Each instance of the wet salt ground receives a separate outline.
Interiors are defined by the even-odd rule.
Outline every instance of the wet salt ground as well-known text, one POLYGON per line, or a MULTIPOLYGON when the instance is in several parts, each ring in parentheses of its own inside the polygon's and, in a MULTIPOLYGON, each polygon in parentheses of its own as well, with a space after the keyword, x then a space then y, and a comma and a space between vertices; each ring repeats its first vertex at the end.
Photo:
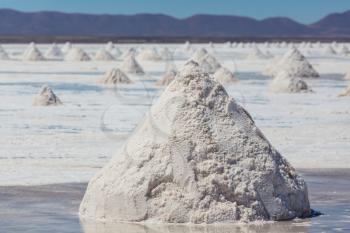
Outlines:
POLYGON ((253 224, 232 224, 220 226, 216 225, 202 226, 154 225, 150 224, 146 226, 135 224, 115 224, 97 223, 90 221, 86 221, 80 222, 78 215, 78 208, 86 187, 86 183, 77 183, 36 186, 0 186, 0 232, 23 233, 23 232, 48 233, 80 233, 156 233, 195 233, 199 232, 218 233, 251 232, 263 233, 266 232, 284 232, 288 233, 305 232, 350 232, 350 178, 350 169, 317 169, 300 170, 308 185, 310 201, 313 209, 321 211, 323 215, 309 219, 297 219, 292 221, 276 222, 253 224))

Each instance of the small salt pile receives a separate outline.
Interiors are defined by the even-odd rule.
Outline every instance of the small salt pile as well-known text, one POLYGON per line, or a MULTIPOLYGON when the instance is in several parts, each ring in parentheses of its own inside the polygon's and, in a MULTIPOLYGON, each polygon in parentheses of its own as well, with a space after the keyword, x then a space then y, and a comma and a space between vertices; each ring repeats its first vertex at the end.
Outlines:
POLYGON ((309 216, 311 212, 306 184, 291 165, 273 147, 257 127, 248 112, 236 103, 234 99, 229 97, 223 86, 199 68, 198 64, 190 62, 168 86, 145 118, 111 161, 91 179, 79 210, 81 218, 106 222, 180 223, 208 224, 215 223, 236 223, 240 221, 283 220, 309 216))
POLYGON ((128 49, 123 53, 122 58, 123 59, 124 59, 130 56, 135 56, 136 54, 136 49, 132 47, 128 49))
POLYGON ((258 47, 254 47, 251 53, 247 55, 249 56, 246 57, 247 60, 254 60, 267 59, 267 57, 258 47))
POLYGON ((83 49, 74 47, 70 49, 66 55, 65 58, 66 61, 90 61, 91 59, 90 57, 83 49))
POLYGON ((27 61, 40 61, 45 60, 44 56, 42 54, 38 48, 37 48, 35 44, 30 44, 28 48, 24 53, 22 59, 22 60, 27 61))
POLYGON ((61 58, 63 57, 63 53, 59 47, 58 47, 56 43, 53 43, 48 49, 45 54, 45 57, 54 59, 57 58, 61 58))
POLYGON ((111 61, 115 60, 115 59, 112 54, 105 49, 101 49, 99 50, 98 50, 93 59, 97 61, 111 61))
POLYGON ((350 86, 348 86, 346 90, 344 92, 339 95, 339 97, 346 97, 350 96, 350 86))
POLYGON ((277 64, 276 65, 276 61, 273 61, 271 65, 265 72, 265 74, 273 76, 277 75, 278 73, 283 72, 290 77, 307 78, 314 78, 319 77, 319 75, 308 61, 296 48, 293 48, 287 52, 277 64))
POLYGON ((312 92, 312 91, 308 86, 306 82, 300 78, 296 77, 291 77, 289 76, 283 72, 281 72, 274 78, 270 85, 270 91, 277 93, 299 93, 312 92))
POLYGON ((72 46, 70 42, 66 42, 63 46, 61 50, 63 53, 67 53, 71 50, 72 46))
POLYGON ((119 58, 122 54, 122 53, 119 48, 116 47, 114 48, 110 51, 109 51, 115 58, 119 58))
POLYGON ((137 61, 134 56, 130 55, 124 59, 124 60, 121 65, 121 69, 125 72, 132 74, 144 74, 143 68, 140 65, 137 61))
POLYGON ((344 77, 344 79, 349 80, 350 80, 350 71, 346 73, 344 77))
POLYGON ((168 61, 173 60, 173 53, 167 48, 163 48, 160 54, 160 55, 162 59, 163 60, 168 61))
POLYGON ((235 78, 234 74, 231 71, 224 67, 220 67, 213 75, 214 79, 218 82, 223 85, 227 84, 231 84, 236 82, 239 81, 235 78))
POLYGON ((198 61, 204 58, 208 53, 208 51, 204 48, 200 48, 202 49, 196 50, 197 51, 193 54, 192 59, 192 60, 197 61, 198 61))
POLYGON ((53 106, 62 105, 62 103, 58 97, 55 94, 49 86, 44 85, 38 95, 34 98, 33 102, 33 106, 53 106))
POLYGON ((109 70, 101 80, 99 80, 99 83, 107 85, 127 84, 129 84, 133 83, 130 79, 123 71, 118 68, 111 68, 113 69, 109 70))
POLYGON ((113 41, 112 43, 111 41, 107 43, 105 47, 105 50, 109 52, 111 52, 115 47, 113 43, 113 41))
POLYGON ((138 56, 139 59, 146 61, 158 61, 162 59, 161 56, 160 56, 155 48, 146 48, 145 50, 144 48, 138 56))
POLYGON ((0 60, 9 60, 10 58, 8 54, 0 44, 0 60))
POLYGON ((343 45, 339 53, 340 54, 345 56, 349 56, 350 55, 350 51, 348 47, 345 45, 343 45))
POLYGON ((221 65, 216 59, 213 55, 209 54, 207 50, 203 48, 200 48, 202 49, 196 51, 192 57, 191 60, 192 60, 198 63, 204 71, 212 74, 216 72, 221 66, 221 65))
POLYGON ((324 50, 324 54, 327 55, 336 55, 337 53, 331 45, 328 45, 324 50))
POLYGON ((166 86, 170 84, 175 78, 177 74, 177 71, 175 65, 172 63, 168 63, 166 67, 166 71, 164 75, 161 79, 156 82, 156 85, 161 86, 166 86))

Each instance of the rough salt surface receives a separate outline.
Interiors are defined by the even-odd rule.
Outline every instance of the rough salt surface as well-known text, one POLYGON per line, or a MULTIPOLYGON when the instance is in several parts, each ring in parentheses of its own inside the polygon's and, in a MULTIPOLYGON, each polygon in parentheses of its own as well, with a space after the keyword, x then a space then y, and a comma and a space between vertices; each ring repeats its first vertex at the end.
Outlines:
POLYGON ((148 115, 116 155, 90 182, 80 208, 80 217, 108 221, 186 223, 227 223, 241 221, 266 220, 285 220, 309 215, 310 210, 306 184, 289 164, 270 144, 255 124, 249 114, 228 95, 222 85, 198 68, 198 64, 190 62, 166 89, 148 115))

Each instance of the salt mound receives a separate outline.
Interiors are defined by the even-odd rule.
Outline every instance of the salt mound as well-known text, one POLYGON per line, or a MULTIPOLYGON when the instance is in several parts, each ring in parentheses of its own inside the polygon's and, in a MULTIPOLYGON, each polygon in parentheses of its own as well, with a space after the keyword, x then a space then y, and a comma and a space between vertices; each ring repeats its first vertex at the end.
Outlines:
POLYGON ((39 49, 37 49, 35 45, 30 45, 23 55, 23 58, 21 58, 25 61, 38 61, 45 60, 44 56, 42 54, 39 49))
POLYGON ((161 58, 164 60, 169 61, 169 60, 173 60, 173 53, 167 48, 163 48, 163 49, 160 54, 161 54, 161 58))
POLYGON ((162 59, 161 56, 160 56, 155 48, 150 49, 149 47, 148 49, 146 49, 142 50, 138 57, 142 60, 149 61, 158 61, 162 59))
POLYGON ((177 74, 177 71, 175 65, 171 63, 167 65, 165 74, 161 79, 156 82, 156 85, 161 86, 166 86, 170 84, 175 78, 177 74))
POLYGON ((192 57, 191 60, 197 62, 204 71, 209 73, 212 74, 216 72, 221 66, 220 64, 213 55, 209 54, 207 50, 203 48, 201 49, 196 51, 192 57))
POLYGON ((275 150, 257 127, 249 114, 228 95, 222 85, 198 68, 198 64, 190 62, 170 84, 136 130, 116 155, 90 182, 80 207, 80 217, 109 222, 128 221, 126 222, 175 223, 228 223, 240 221, 269 220, 284 220, 300 217, 310 216, 310 209, 306 184, 284 158, 275 150))
POLYGON ((348 47, 344 45, 340 51, 340 54, 346 56, 348 56, 350 53, 350 51, 348 47))
POLYGON ((42 88, 38 95, 34 98, 33 105, 34 106, 53 106, 62 105, 62 103, 59 98, 55 95, 51 88, 45 85, 42 88))
POLYGON ((129 84, 133 83, 129 78, 124 72, 117 68, 112 68, 114 69, 109 70, 105 75, 99 82, 99 83, 109 85, 125 84, 129 84))
POLYGON ((330 45, 326 47, 324 51, 325 55, 335 55, 338 53, 333 49, 334 48, 330 45))
POLYGON ((270 91, 277 93, 283 93, 281 92, 290 93, 300 93, 311 92, 311 90, 308 86, 307 83, 300 78, 296 77, 290 77, 283 73, 278 74, 273 80, 270 85, 270 91))
POLYGON ((0 44, 0 60, 9 60, 10 59, 8 53, 4 50, 2 46, 0 44))
POLYGON ((92 59, 89 56, 83 49, 79 48, 71 48, 66 55, 65 58, 66 61, 88 61, 92 59))
POLYGON ((350 71, 345 75, 344 79, 349 80, 350 80, 350 71))
POLYGON ((55 44, 52 44, 46 52, 45 55, 48 58, 59 58, 63 57, 63 53, 59 47, 54 43, 55 44))
POLYGON ((70 42, 66 42, 62 48, 63 49, 61 49, 63 53, 67 53, 71 50, 72 46, 70 42))
POLYGON ((121 69, 126 72, 128 73, 135 74, 144 74, 144 72, 142 68, 139 63, 138 63, 134 57, 135 56, 130 55, 125 58, 121 65, 121 69))
POLYGON ((115 59, 112 54, 108 52, 108 51, 104 49, 101 49, 95 54, 94 59, 94 60, 99 61, 110 61, 115 60, 115 59))
POLYGON ((258 47, 254 47, 254 48, 250 54, 249 53, 246 59, 248 60, 252 60, 267 59, 267 57, 258 47))
POLYGON ((206 56, 208 55, 208 51, 204 48, 200 48, 202 49, 196 50, 196 51, 193 55, 191 59, 194 61, 198 61, 197 62, 201 60, 206 56))
POLYGON ((110 52, 111 51, 116 47, 114 46, 113 41, 112 43, 111 41, 107 43, 105 47, 105 50, 110 52))
POLYGON ((345 91, 345 92, 339 95, 339 97, 343 97, 350 96, 350 85, 345 91))
POLYGON ((238 81, 234 76, 234 75, 231 71, 224 67, 220 67, 213 75, 213 76, 215 80, 223 85, 226 84, 230 84, 238 81))
POLYGON ((290 77, 309 78, 314 78, 319 77, 319 75, 308 61, 296 48, 293 48, 287 52, 277 64, 275 60, 273 61, 271 65, 265 72, 268 75, 274 76, 281 72, 283 72, 290 77))

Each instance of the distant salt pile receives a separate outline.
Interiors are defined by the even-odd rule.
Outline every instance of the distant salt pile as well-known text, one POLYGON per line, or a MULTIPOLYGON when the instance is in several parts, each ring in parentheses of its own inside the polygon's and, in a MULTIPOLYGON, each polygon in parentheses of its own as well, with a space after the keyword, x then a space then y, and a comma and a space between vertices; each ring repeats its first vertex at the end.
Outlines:
POLYGON ((34 98, 33 102, 33 106, 53 106, 62 105, 62 103, 52 90, 51 88, 45 85, 45 86, 42 87, 41 90, 38 95, 34 98))
POLYGON ((45 54, 45 57, 50 58, 61 58, 63 57, 63 53, 59 47, 55 43, 51 45, 48 49, 45 54))
POLYGON ((233 47, 231 42, 229 41, 225 43, 225 47, 228 48, 232 48, 233 47))
POLYGON ((258 47, 254 47, 251 53, 247 55, 249 56, 246 57, 247 60, 255 60, 266 59, 268 58, 258 47))
POLYGON ((188 52, 190 52, 192 49, 192 47, 189 41, 186 41, 183 47, 183 51, 188 52))
POLYGON ((114 69, 109 70, 105 75, 99 82, 99 83, 107 85, 127 84, 129 84, 133 83, 129 78, 124 72, 117 68, 112 68, 114 69))
POLYGON ((30 44, 28 48, 24 53, 22 59, 22 60, 27 61, 40 61, 45 60, 44 56, 42 54, 39 49, 34 45, 36 44, 30 44))
POLYGON ((175 78, 177 74, 177 71, 175 67, 170 65, 168 67, 167 65, 166 71, 164 75, 161 79, 156 82, 156 85, 161 86, 168 86, 175 78))
POLYGON ((67 53, 71 50, 72 46, 70 42, 66 42, 63 46, 61 50, 63 53, 67 53))
POLYGON ((173 53, 167 48, 163 48, 160 54, 160 55, 162 59, 163 60, 168 61, 173 60, 173 53))
POLYGON ((115 47, 113 43, 113 41, 112 43, 111 41, 107 43, 105 47, 105 50, 109 52, 113 50, 115 47))
POLYGON ((192 57, 191 59, 199 64, 204 71, 212 74, 216 72, 221 66, 221 65, 216 59, 213 55, 209 54, 207 50, 203 48, 201 49, 196 51, 192 57))
POLYGON ((331 45, 328 45, 324 50, 324 54, 327 55, 336 55, 337 53, 331 45))
POLYGON ((83 49, 74 47, 70 49, 66 55, 65 58, 66 61, 90 61, 91 59, 90 57, 83 49))
POLYGON ((350 71, 346 73, 344 77, 344 79, 349 80, 350 80, 350 71))
POLYGON ((206 224, 217 223, 232 223, 240 221, 275 220, 284 220, 309 216, 311 212, 306 184, 291 165, 272 146, 255 124, 248 112, 236 103, 234 99, 229 97, 223 86, 201 70, 194 62, 190 62, 168 86, 143 121, 111 161, 90 181, 79 210, 81 217, 106 222, 182 223, 206 224))
POLYGON ((94 60, 99 61, 111 61, 115 60, 115 59, 112 54, 105 49, 101 49, 95 54, 94 59, 94 60))
POLYGON ((128 58, 126 57, 133 56, 133 58, 136 54, 136 49, 132 47, 128 49, 123 53, 122 58, 123 59, 128 58))
POLYGON ((296 77, 291 77, 286 74, 287 73, 282 72, 277 75, 273 80, 270 85, 270 91, 277 93, 300 93, 311 92, 311 90, 308 86, 306 82, 300 78, 296 77))
POLYGON ((115 58, 119 58, 122 54, 122 53, 119 48, 115 47, 110 51, 109 51, 114 57, 115 58))
POLYGON ((283 72, 290 77, 307 78, 315 78, 319 77, 319 75, 308 61, 296 48, 293 48, 287 52, 277 64, 274 63, 277 61, 273 61, 273 62, 269 68, 265 71, 265 74, 269 75, 274 76, 281 72, 283 72))
POLYGON ((131 56, 126 57, 122 63, 121 65, 121 69, 125 72, 132 74, 144 74, 144 72, 142 68, 138 62, 136 60, 134 56, 130 55, 131 56))
POLYGON ((155 48, 145 48, 147 49, 143 49, 139 55, 138 58, 145 61, 157 61, 162 60, 161 56, 160 56, 155 48))
POLYGON ((345 90, 346 91, 342 93, 338 96, 341 97, 346 97, 350 96, 350 86, 345 90))
POLYGON ((227 84, 231 84, 236 82, 239 81, 235 78, 234 74, 231 71, 224 67, 220 67, 213 75, 214 79, 218 82, 223 85, 227 84))
POLYGON ((197 61, 197 62, 205 57, 208 53, 208 51, 204 48, 200 48, 202 49, 196 50, 197 51, 193 54, 192 59, 192 60, 197 61))
POLYGON ((348 47, 345 45, 343 45, 339 53, 340 54, 345 56, 349 56, 350 55, 350 51, 348 47))
POLYGON ((0 60, 9 60, 10 58, 8 54, 0 44, 0 60))

